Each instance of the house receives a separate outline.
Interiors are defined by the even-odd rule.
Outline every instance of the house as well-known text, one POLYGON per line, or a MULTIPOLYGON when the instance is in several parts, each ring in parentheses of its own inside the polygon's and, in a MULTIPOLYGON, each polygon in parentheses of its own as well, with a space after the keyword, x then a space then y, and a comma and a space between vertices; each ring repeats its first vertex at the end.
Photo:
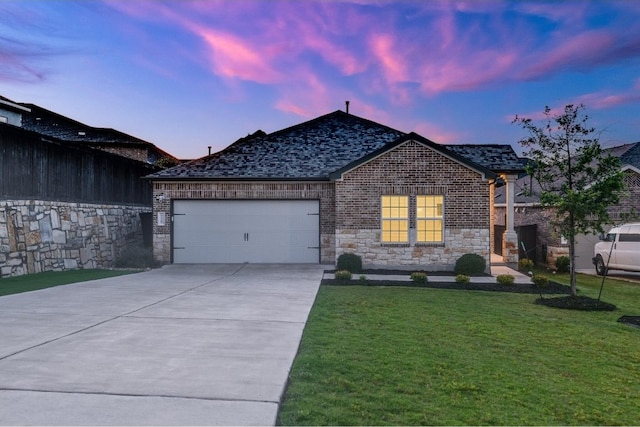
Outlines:
MULTIPOLYGON (((453 146, 437 144, 415 133, 406 133, 342 111, 334 112, 270 134, 260 132, 239 140, 220 152, 150 175, 154 197, 154 257, 161 262, 186 263, 317 263, 334 264, 340 254, 350 252, 361 256, 366 267, 451 269, 462 254, 471 252, 484 256, 489 266, 492 247, 492 208, 494 188, 498 182, 512 183, 524 167, 510 146, 453 146)), ((516 245, 507 229, 507 257, 517 253, 516 245)))
POLYGON ((21 104, 0 96, 0 277, 79 268, 110 268, 126 248, 151 244, 151 184, 140 178, 161 169, 150 162, 155 158, 167 154, 151 144, 114 130, 93 128, 30 104, 21 104))
MULTIPOLYGON (((549 209, 541 207, 539 194, 541 190, 540 186, 533 177, 524 174, 514 182, 515 195, 513 208, 514 212, 514 227, 519 237, 520 257, 527 257, 539 263, 554 266, 556 259, 560 256, 568 256, 569 252, 567 241, 552 226, 553 212, 549 209)), ((640 142, 611 147, 607 149, 607 153, 620 158, 621 166, 624 175, 625 191, 618 205, 610 207, 609 213, 614 223, 618 224, 627 220, 629 214, 640 213, 640 142)), ((576 269, 594 269, 592 262, 594 244, 600 239, 598 235, 578 235, 576 239, 576 269)), ((504 188, 497 188, 495 193, 494 226, 497 233, 505 226, 506 202, 504 188)))
POLYGON ((0 123, 6 123, 15 126, 22 126, 22 117, 24 113, 29 113, 29 109, 2 96, 0 96, 0 123))
POLYGON ((62 140, 97 149, 150 164, 154 164, 163 159, 168 159, 175 164, 180 163, 177 158, 151 143, 111 128, 100 128, 90 126, 30 103, 21 103, 16 104, 23 108, 21 126, 25 129, 62 140))

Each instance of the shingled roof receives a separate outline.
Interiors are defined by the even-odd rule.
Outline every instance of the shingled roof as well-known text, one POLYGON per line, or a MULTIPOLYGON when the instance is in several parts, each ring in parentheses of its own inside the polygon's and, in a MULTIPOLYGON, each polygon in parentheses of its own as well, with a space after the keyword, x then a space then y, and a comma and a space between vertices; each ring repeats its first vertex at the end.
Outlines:
MULTIPOLYGON (((244 179, 275 180, 285 179, 308 180, 330 180, 331 174, 409 135, 402 132, 369 120, 339 110, 303 123, 269 134, 261 132, 240 139, 220 152, 159 172, 148 177, 153 180, 176 179, 244 179)), ((433 143, 441 150, 466 163, 496 172, 524 171, 524 167, 511 147, 506 145, 442 145, 433 143)))
MULTIPOLYGON (((539 183, 529 175, 525 175, 515 181, 515 204, 536 204, 540 203, 540 194, 542 190, 539 183)), ((640 142, 637 143, 625 144, 618 146, 607 148, 603 150, 605 156, 609 155, 620 158, 621 167, 632 166, 640 170, 640 142)), ((500 204, 506 203, 505 192, 505 187, 497 187, 495 191, 495 203, 500 204)))
POLYGON ((519 158, 513 149, 510 145, 490 144, 452 144, 444 146, 449 150, 469 160, 495 172, 510 173, 520 173, 525 171, 525 159, 519 158))
MULTIPOLYGON (((624 153, 620 155, 620 162, 623 167, 627 165, 635 167, 636 169, 640 169, 640 142, 633 144, 628 144, 621 147, 627 148, 624 153)), ((615 153, 612 154, 615 155, 615 153)))
POLYGON ((330 173, 400 137, 403 133, 389 127, 340 111, 331 113, 303 123, 270 134, 260 135, 250 138, 242 138, 220 152, 162 171, 149 177, 155 179, 171 178, 244 179, 294 179, 327 180, 330 173))
POLYGON ((22 128, 68 142, 79 143, 86 146, 99 147, 114 146, 144 148, 149 150, 154 154, 150 157, 154 159, 165 157, 173 158, 175 157, 149 142, 111 128, 103 128, 90 126, 31 103, 19 103, 26 111, 22 116, 22 128))

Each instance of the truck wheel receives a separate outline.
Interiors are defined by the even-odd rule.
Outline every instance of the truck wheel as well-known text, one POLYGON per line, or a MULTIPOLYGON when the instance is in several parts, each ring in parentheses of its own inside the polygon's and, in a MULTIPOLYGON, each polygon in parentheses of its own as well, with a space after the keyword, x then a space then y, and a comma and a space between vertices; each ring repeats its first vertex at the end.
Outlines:
POLYGON ((607 269, 601 256, 599 254, 596 258, 595 263, 596 273, 601 276, 605 274, 607 269))

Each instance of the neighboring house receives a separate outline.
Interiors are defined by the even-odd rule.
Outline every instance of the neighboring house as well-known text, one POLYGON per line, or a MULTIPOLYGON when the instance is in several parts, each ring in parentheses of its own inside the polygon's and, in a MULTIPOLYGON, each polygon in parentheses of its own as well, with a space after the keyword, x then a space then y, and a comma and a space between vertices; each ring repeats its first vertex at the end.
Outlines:
POLYGON ((28 111, 22 111, 22 128, 69 142, 76 143, 150 164, 154 164, 162 159, 169 159, 177 164, 179 160, 170 154, 151 143, 116 130, 109 128, 98 128, 87 125, 30 103, 20 103, 19 105, 28 111))
MULTIPOLYGON (((519 237, 520 257, 528 257, 539 263, 555 266, 555 260, 560 256, 568 256, 569 251, 567 242, 552 226, 553 212, 540 206, 539 194, 541 190, 537 181, 528 175, 523 175, 515 183, 514 219, 516 231, 519 237)), ((610 207, 609 212, 615 224, 625 221, 629 214, 640 213, 640 142, 610 148, 606 150, 612 155, 620 158, 622 169, 624 173, 625 190, 619 205, 610 207)), ((600 238, 596 235, 578 235, 576 241, 576 269, 592 269, 593 246, 600 238)), ((499 233, 505 222, 505 192, 503 188, 497 188, 495 196, 495 228, 499 233)))
POLYGON ((29 109, 10 100, 4 97, 0 96, 0 123, 5 123, 16 126, 22 126, 22 115, 30 112, 29 109))
POLYGON ((307 122, 269 134, 259 133, 239 140, 220 152, 150 175, 154 189, 154 256, 158 261, 178 263, 334 263, 341 253, 360 254, 366 267, 422 268, 431 270, 452 269, 457 259, 467 252, 484 256, 489 266, 492 247, 492 211, 494 187, 498 176, 512 176, 523 171, 521 161, 510 146, 440 145, 414 133, 408 134, 339 110, 307 122))
POLYGON ((165 156, 165 152, 150 144, 110 129, 95 129, 30 104, 19 104, 0 96, 0 277, 78 268, 98 268, 113 267, 115 261, 125 248, 151 243, 151 207, 152 193, 150 183, 141 177, 160 170, 158 166, 149 163, 156 156, 165 156), (94 148, 104 142, 118 153, 118 147, 125 147, 133 159, 94 148), (33 120, 37 123, 33 126, 38 132, 28 129, 33 120))

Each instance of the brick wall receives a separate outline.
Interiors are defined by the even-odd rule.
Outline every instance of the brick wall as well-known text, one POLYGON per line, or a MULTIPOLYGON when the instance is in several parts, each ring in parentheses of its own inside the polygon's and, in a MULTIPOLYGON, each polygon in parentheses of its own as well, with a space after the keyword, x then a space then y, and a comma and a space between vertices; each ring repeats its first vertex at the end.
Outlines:
POLYGON ((1 200, 0 205, 0 276, 13 276, 48 271, 59 271, 78 268, 111 268, 122 248, 128 245, 142 245, 142 231, 139 213, 149 212, 149 207, 124 205, 105 205, 50 201, 16 200, 1 200))
MULTIPOLYGON (((419 143, 410 141, 343 175, 343 180, 336 183, 336 257, 345 252, 353 252, 362 256, 365 264, 373 266, 416 265, 430 269, 451 269, 460 255, 471 252, 481 254, 490 265, 490 185, 476 172, 419 143), (415 195, 444 194, 444 213, 445 235, 444 245, 423 245, 412 243, 405 245, 384 245, 380 243, 380 201, 381 195, 410 195, 410 212, 415 212, 415 195)), ((410 228, 415 230, 415 214, 410 216, 410 228)))
POLYGON ((188 199, 211 200, 219 199, 266 200, 320 200, 320 254, 322 263, 334 263, 335 257, 334 185, 330 182, 311 182, 307 183, 291 182, 221 182, 217 181, 189 182, 162 182, 154 182, 153 221, 154 239, 153 243, 155 259, 162 262, 170 262, 171 252, 171 223, 170 219, 172 199, 188 199), (164 213, 166 221, 164 226, 158 225, 158 213, 164 213))

